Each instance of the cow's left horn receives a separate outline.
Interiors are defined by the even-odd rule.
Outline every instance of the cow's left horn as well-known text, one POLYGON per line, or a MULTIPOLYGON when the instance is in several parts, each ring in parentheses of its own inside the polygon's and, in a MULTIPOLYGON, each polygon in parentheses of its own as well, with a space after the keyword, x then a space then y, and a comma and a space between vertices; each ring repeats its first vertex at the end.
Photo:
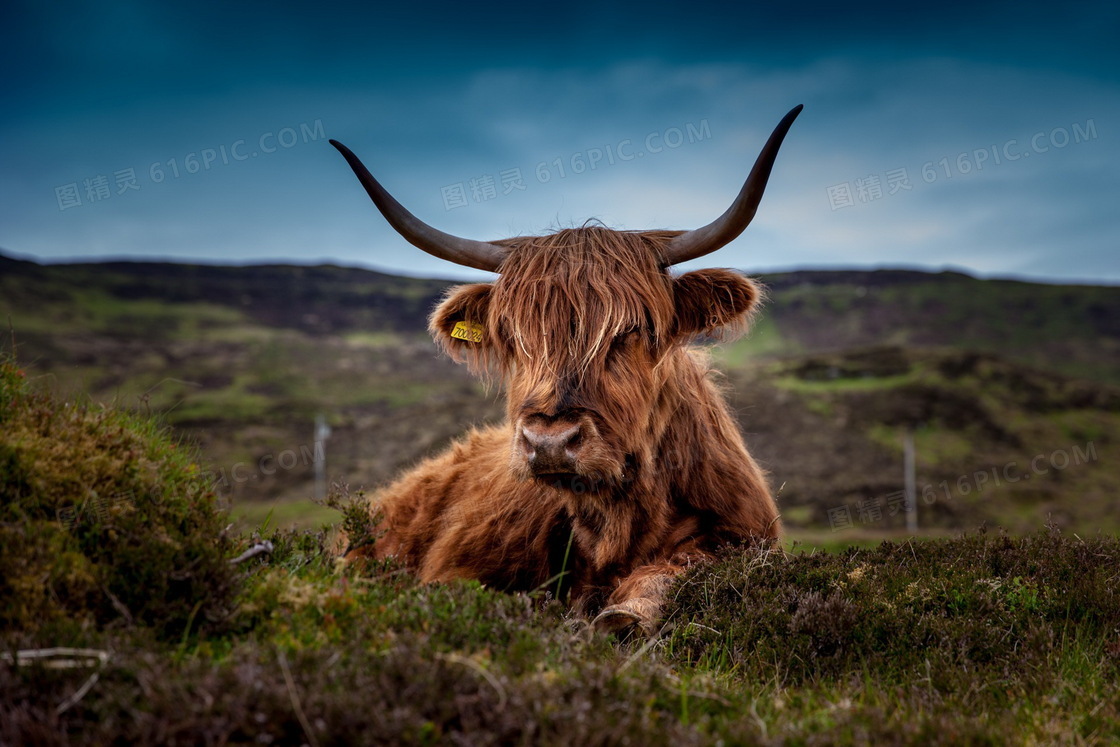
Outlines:
POLYGON ((778 151, 791 125, 804 106, 799 104, 789 112, 776 127, 757 159, 744 185, 735 201, 725 213, 708 225, 682 234, 671 241, 666 249, 666 265, 673 265, 703 256, 719 249, 738 237, 752 220, 763 194, 778 151))
POLYGON ((376 206, 395 230, 404 238, 419 249, 439 258, 472 268, 496 272, 506 256, 506 249, 496 244, 462 238, 435 229, 414 216, 389 194, 370 173, 358 157, 342 144, 334 140, 329 142, 343 155, 376 206))

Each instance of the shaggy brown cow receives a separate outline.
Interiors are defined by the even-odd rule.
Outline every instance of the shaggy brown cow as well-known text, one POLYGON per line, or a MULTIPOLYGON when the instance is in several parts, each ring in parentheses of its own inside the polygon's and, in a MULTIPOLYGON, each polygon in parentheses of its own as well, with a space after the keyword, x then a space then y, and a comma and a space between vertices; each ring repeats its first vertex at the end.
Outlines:
POLYGON ((595 614, 595 627, 618 632, 636 625, 649 632, 657 625, 663 593, 690 562, 707 557, 723 543, 779 537, 779 514, 762 472, 748 453, 737 426, 700 353, 688 346, 690 340, 744 330, 762 294, 754 282, 726 269, 709 269, 671 276, 667 267, 714 251, 738 236, 752 219, 783 138, 800 110, 800 105, 784 117, 767 142, 735 203, 714 223, 693 231, 622 232, 592 225, 547 235, 485 243, 450 236, 422 223, 396 202, 345 146, 333 141, 389 223, 417 248, 456 263, 500 273, 496 282, 454 287, 430 318, 430 331, 443 350, 478 373, 499 376, 506 388, 508 420, 503 424, 472 431, 443 454, 423 462, 375 496, 383 533, 372 547, 350 550, 400 558, 427 583, 467 577, 504 590, 530 590, 559 582, 579 613, 595 614))

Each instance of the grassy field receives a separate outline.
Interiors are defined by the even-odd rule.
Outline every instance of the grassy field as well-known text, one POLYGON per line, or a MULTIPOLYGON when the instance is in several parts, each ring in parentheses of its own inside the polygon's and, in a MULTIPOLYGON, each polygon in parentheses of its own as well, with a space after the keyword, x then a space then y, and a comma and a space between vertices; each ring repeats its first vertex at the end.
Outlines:
MULTIPOLYGON (((421 586, 406 570, 385 562, 338 563, 328 531, 229 533, 219 502, 189 451, 149 419, 98 407, 79 407, 33 392, 20 368, 5 360, 0 365, 0 739, 2 744, 689 744, 1111 744, 1120 738, 1120 541, 1113 537, 1079 537, 1050 527, 1017 539, 995 531, 927 541, 901 540, 831 553, 730 548, 715 562, 696 565, 672 589, 663 625, 654 637, 626 640, 595 633, 545 589, 512 595, 468 581, 421 586), (269 550, 246 554, 266 538, 269 550)), ((349 522, 369 522, 363 507, 338 494, 330 502, 349 522)))
POLYGON ((768 278, 773 301, 754 335, 715 352, 752 453, 769 469, 788 530, 783 553, 730 547, 718 561, 694 567, 673 589, 663 628, 650 639, 620 640, 595 634, 544 589, 514 595, 468 582, 425 586, 392 564, 340 564, 331 552, 331 524, 362 513, 336 495, 333 507, 311 500, 315 454, 325 456, 329 477, 370 489, 476 423, 501 418, 500 391, 486 389, 441 358, 422 332, 423 316, 445 285, 331 268, 15 267, 0 258, 0 313, 10 317, 18 356, 0 360, 0 744, 445 744, 1112 744, 1120 740, 1120 516, 1120 408, 1115 289, 1072 289, 909 273, 801 274, 768 278), (898 507, 902 435, 908 429, 917 445, 920 537, 910 536, 898 507), (333 430, 318 444, 312 427, 320 414, 333 430), (231 563, 265 539, 272 550, 231 563))
MULTIPOLYGON (((978 280, 961 275, 885 272, 797 273, 765 277, 771 296, 751 336, 713 350, 753 454, 767 467, 792 536, 825 535, 830 546, 890 535, 906 524, 887 504, 902 487, 902 432, 915 433, 919 487, 929 502, 919 506, 922 534, 971 529, 985 522, 1023 533, 1051 521, 1069 531, 1120 530, 1112 498, 1120 488, 1120 402, 1116 387, 1120 354, 1120 290, 978 280), (1039 454, 1063 466, 1036 473, 1029 466, 1039 454)), ((427 311, 447 284, 330 267, 221 268, 127 263, 46 267, 0 259, 0 315, 9 318, 27 375, 62 395, 154 415, 201 449, 201 462, 244 529, 271 513, 277 526, 313 526, 324 514, 312 503, 315 453, 325 458, 327 477, 373 490, 413 462, 442 448, 472 424, 497 421, 503 415, 499 388, 486 388, 438 354, 423 329, 427 311), (317 442, 313 423, 321 415, 332 429, 330 439, 317 442)))
MULTIPOLYGON (((43 741, 158 743, 564 744, 865 743, 906 744, 1109 744, 1120 738, 1115 594, 1111 589, 1120 552, 1115 540, 1083 542, 1044 534, 1025 540, 977 537, 913 544, 891 544, 869 551, 785 558, 736 553, 681 580, 672 613, 658 638, 623 643, 595 635, 544 595, 506 595, 468 582, 424 587, 391 567, 337 569, 321 555, 315 536, 274 536, 275 553, 246 569, 233 632, 190 635, 167 643, 149 641, 140 629, 89 632, 70 642, 110 653, 92 689, 60 713, 92 671, 0 666, 0 738, 22 744, 33 735, 43 741)), ((39 645, 26 636, 18 646, 39 645)))

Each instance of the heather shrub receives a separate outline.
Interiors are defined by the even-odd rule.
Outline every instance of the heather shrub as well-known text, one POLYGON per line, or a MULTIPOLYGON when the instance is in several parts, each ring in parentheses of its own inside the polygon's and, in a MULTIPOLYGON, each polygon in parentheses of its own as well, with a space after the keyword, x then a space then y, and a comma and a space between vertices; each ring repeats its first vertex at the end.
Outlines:
POLYGON ((225 517, 196 462, 193 451, 182 446, 154 421, 113 409, 58 398, 34 390, 10 357, 0 359, 0 630, 44 638, 52 631, 137 626, 149 627, 158 637, 179 637, 190 628, 196 630, 219 628, 232 612, 239 570, 230 564, 232 541, 224 532, 225 517))

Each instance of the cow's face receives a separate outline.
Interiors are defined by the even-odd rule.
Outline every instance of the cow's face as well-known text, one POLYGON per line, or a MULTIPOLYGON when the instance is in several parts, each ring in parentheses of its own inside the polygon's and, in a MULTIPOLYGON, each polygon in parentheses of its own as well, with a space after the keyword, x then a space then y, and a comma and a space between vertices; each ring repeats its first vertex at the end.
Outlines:
POLYGON ((727 270, 703 270, 673 277, 663 268, 663 247, 675 232, 622 233, 596 226, 562 231, 549 236, 513 241, 496 283, 461 286, 452 291, 431 317, 431 331, 439 343, 456 359, 501 376, 506 388, 509 420, 512 425, 512 467, 519 475, 578 492, 620 483, 651 460, 653 449, 672 412, 672 396, 679 396, 680 349, 692 336, 743 328, 760 294, 750 280, 727 270))
POLYGON ((672 278, 664 268, 710 254, 738 237, 753 219, 783 139, 802 108, 798 106, 788 112, 768 138, 733 204, 710 224, 685 232, 624 233, 596 226, 567 230, 548 236, 487 243, 446 234, 413 216, 383 188, 352 151, 332 139, 376 206, 396 231, 419 249, 454 263, 501 274, 496 283, 457 287, 434 313, 429 325, 435 337, 453 357, 502 376, 507 388, 514 471, 573 491, 617 483, 649 463, 657 441, 685 388, 682 343, 691 337, 743 326, 759 294, 752 282, 725 270, 703 270, 672 278))

